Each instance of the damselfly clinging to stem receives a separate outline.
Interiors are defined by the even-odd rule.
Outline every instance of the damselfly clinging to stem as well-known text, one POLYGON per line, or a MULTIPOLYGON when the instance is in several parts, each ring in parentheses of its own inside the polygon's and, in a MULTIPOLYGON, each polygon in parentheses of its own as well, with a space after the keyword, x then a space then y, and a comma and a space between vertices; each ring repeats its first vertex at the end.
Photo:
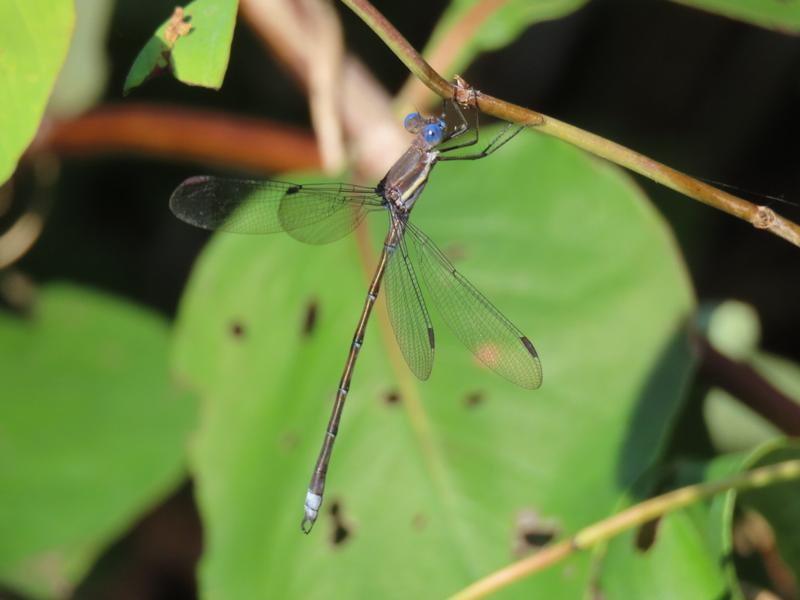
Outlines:
POLYGON ((307 491, 302 530, 309 533, 321 507, 327 471, 356 360, 363 343, 366 326, 381 285, 386 280, 388 313, 402 354, 414 374, 423 381, 430 375, 434 354, 434 331, 424 299, 431 300, 441 318, 482 363, 519 386, 532 389, 541 386, 542 374, 539 358, 530 340, 461 275, 431 239, 409 221, 409 215, 424 188, 435 163, 450 160, 472 160, 489 156, 522 130, 505 128, 484 150, 476 154, 448 155, 453 150, 478 143, 477 113, 472 127, 458 103, 448 100, 440 116, 426 117, 411 112, 404 121, 405 128, 415 136, 410 146, 375 188, 346 184, 296 184, 274 181, 233 180, 205 176, 193 177, 182 183, 171 196, 170 207, 177 217, 197 227, 243 233, 267 233, 285 231, 300 241, 315 244, 329 243, 349 233, 372 211, 385 211, 389 217, 389 229, 348 354, 325 436, 307 491), (475 134, 466 142, 445 145, 469 131, 475 134))

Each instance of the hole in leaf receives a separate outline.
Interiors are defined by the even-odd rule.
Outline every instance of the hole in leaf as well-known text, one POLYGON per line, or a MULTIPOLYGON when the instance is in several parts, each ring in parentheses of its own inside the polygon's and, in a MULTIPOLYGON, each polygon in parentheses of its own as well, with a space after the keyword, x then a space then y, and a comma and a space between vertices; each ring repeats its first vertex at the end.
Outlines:
POLYGON ((554 520, 541 518, 535 510, 525 509, 518 513, 515 528, 514 554, 521 557, 537 551, 551 542, 559 534, 559 528, 554 520))
POLYGON ((390 390, 384 394, 383 398, 386 404, 391 405, 398 404, 401 400, 401 396, 397 390, 390 390))
POLYGON ((311 335, 316 327, 318 310, 318 304, 315 300, 311 300, 306 307, 305 318, 304 316, 302 331, 303 335, 307 337, 311 335))
POLYGON ((340 503, 337 501, 333 501, 330 506, 329 512, 334 525, 332 539, 333 546, 338 546, 344 544, 351 535, 349 527, 346 525, 342 516, 342 511, 340 503))
POLYGON ((660 517, 645 523, 638 529, 635 540, 635 546, 638 551, 643 552, 647 552, 653 545, 655 543, 661 518, 660 517))
POLYGON ((523 533, 525 543, 534 548, 540 548, 551 542, 555 535, 553 531, 529 531, 523 533))
POLYGON ((422 531, 427 526, 428 520, 427 516, 421 513, 416 513, 412 519, 412 527, 418 531, 422 531))

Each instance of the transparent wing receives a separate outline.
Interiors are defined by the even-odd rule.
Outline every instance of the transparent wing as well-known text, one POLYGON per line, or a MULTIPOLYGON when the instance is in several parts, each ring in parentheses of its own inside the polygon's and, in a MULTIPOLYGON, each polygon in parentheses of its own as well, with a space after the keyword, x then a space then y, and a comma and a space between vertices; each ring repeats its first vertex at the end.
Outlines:
POLYGON ((344 184, 297 184, 268 180, 244 180, 199 176, 185 180, 173 193, 170 199, 170 208, 177 217, 190 224, 204 229, 253 234, 285 231, 304 242, 320 244, 337 240, 353 230, 368 211, 382 207, 382 201, 373 188, 344 184))
POLYGON ((386 298, 388 311, 397 342, 406 361, 413 373, 421 380, 426 380, 430 376, 434 357, 434 331, 409 255, 405 240, 401 237, 397 247, 390 258, 385 275, 386 298))
POLYGON ((416 250, 415 258, 422 281, 439 314, 463 344, 485 365, 510 381, 525 388, 533 389, 540 387, 542 380, 542 370, 538 355, 529 339, 515 326, 458 271, 429 237, 409 222, 407 228, 416 250))

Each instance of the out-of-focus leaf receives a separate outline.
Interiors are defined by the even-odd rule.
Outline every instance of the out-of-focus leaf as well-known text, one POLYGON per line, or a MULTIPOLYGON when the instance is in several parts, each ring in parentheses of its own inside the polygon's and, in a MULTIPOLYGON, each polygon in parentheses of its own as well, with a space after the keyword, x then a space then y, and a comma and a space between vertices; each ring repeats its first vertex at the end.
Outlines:
POLYGON ((94 292, 67 286, 51 286, 41 293, 34 317, 27 321, 0 314, 0 459, 0 581, 38 597, 65 597, 106 544, 122 532, 135 518, 176 485, 184 470, 184 447, 196 407, 192 398, 171 389, 167 367, 167 324, 145 310, 94 292))
POLYGON ((17 161, 35 135, 58 72, 64 61, 70 41, 74 19, 73 3, 68 0, 9 0, 0 2, 0 97, 0 184, 7 180, 16 167, 17 161))
POLYGON ((432 49, 439 47, 443 38, 451 34, 456 26, 469 33, 459 40, 459 51, 454 54, 452 63, 441 68, 442 72, 453 73, 461 72, 481 53, 498 49, 510 43, 526 29, 537 23, 562 17, 571 13, 583 6, 587 0, 453 0, 448 6, 437 25, 426 48, 425 54, 429 55, 432 49))
POLYGON ((724 390, 717 388, 712 388, 708 393, 704 401, 703 413, 712 443, 717 451, 726 453, 750 450, 767 441, 782 436, 779 429, 724 390))
POLYGON ((744 360, 750 357, 758 348, 761 335, 761 328, 757 312, 752 306, 738 301, 726 301, 715 307, 710 313, 706 334, 709 340, 717 350, 724 353, 734 360, 744 360))
MULTIPOLYGON (((734 521, 734 507, 738 501, 739 508, 758 511, 771 524, 783 561, 797 580, 800 561, 800 480, 738 493, 731 491, 661 518, 654 530, 651 526, 630 531, 613 539, 603 555, 596 590, 605 598, 743 598, 734 558, 733 531, 737 525, 734 521)), ((682 464, 677 470, 676 486, 715 481, 761 466, 800 457, 800 443, 774 439, 749 454, 730 454, 722 456, 709 463, 682 464)))
POLYGON ((85 111, 96 103, 104 89, 108 78, 109 66, 105 45, 113 9, 113 0, 75 0, 77 16, 75 31, 64 65, 56 82, 48 107, 48 113, 63 118, 72 117, 85 111))
POLYGON ((728 585, 719 564, 719 558, 709 546, 707 538, 708 526, 708 509, 701 504, 666 516, 659 520, 654 529, 652 524, 640 529, 631 530, 613 539, 609 544, 600 569, 597 587, 601 597, 606 599, 653 598, 723 598, 728 585))
MULTIPOLYGON (((394 344, 383 306, 377 306, 355 374, 329 474, 326 501, 315 529, 308 538, 299 531, 305 492, 367 285, 353 239, 318 248, 302 245, 287 236, 217 235, 198 263, 180 308, 173 365, 182 378, 195 384, 206 400, 192 461, 207 535, 200 585, 206 596, 222 598, 277 597, 323 598, 334 588, 342 597, 441 597, 509 562, 534 539, 521 517, 536 513, 555 535, 566 534, 610 514, 630 485, 656 460, 684 394, 694 361, 681 332, 694 303, 685 271, 665 225, 636 187, 620 171, 556 140, 525 133, 484 162, 441 164, 416 206, 414 220, 436 240, 469 278, 533 340, 542 356, 545 384, 535 392, 519 389, 482 368, 450 334, 435 311, 436 362, 429 382, 415 381, 394 344)), ((510 590, 511 597, 576 598, 590 585, 590 557, 581 555, 510 590)))
MULTIPOLYGON (((741 508, 755 511, 766 519, 770 526, 783 564, 781 568, 792 575, 796 583, 800 581, 800 481, 794 481, 755 489, 740 493, 731 491, 714 499, 711 506, 711 538, 718 546, 718 555, 727 577, 730 588, 740 594, 739 581, 733 557, 734 508, 737 504, 741 508)), ((764 465, 800 458, 800 444, 796 441, 772 440, 746 455, 729 455, 716 460, 709 465, 705 473, 705 480, 713 480, 764 465)))
POLYGON ((797 1, 767 0, 673 0, 675 2, 751 23, 781 32, 796 34, 800 32, 800 5, 797 1))
POLYGON ((217 89, 221 87, 227 67, 238 5, 238 0, 195 0, 184 7, 182 15, 175 13, 162 24, 136 57, 124 85, 125 94, 168 66, 177 79, 187 84, 217 89))

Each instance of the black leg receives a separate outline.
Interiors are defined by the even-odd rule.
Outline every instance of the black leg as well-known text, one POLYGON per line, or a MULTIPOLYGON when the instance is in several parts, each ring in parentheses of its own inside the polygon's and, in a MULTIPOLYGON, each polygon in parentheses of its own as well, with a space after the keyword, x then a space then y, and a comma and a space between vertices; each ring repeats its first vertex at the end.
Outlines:
MULTIPOLYGON (((443 161, 468 160, 475 160, 483 158, 491 154, 500 148, 517 135, 521 131, 527 126, 520 126, 509 135, 506 135, 509 129, 514 124, 508 123, 494 139, 488 144, 484 150, 478 153, 460 156, 440 156, 438 160, 443 161), (505 139, 500 139, 504 137, 505 135, 505 139)), ((446 150, 453 149, 460 146, 455 146, 446 150)))

